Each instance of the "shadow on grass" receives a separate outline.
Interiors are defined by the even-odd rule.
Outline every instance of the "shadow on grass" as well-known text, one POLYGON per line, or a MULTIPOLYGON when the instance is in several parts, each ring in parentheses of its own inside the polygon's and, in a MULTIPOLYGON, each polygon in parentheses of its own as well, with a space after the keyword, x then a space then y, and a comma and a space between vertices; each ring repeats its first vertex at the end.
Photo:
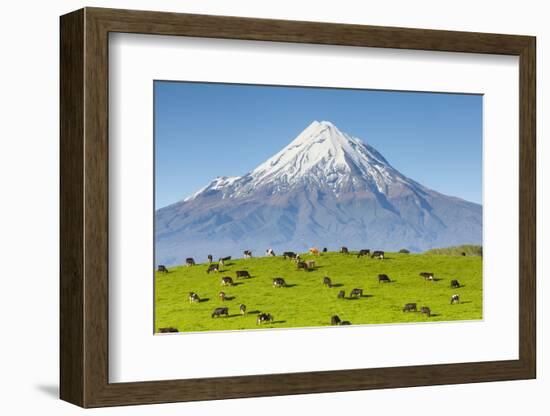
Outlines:
POLYGON ((334 284, 333 285, 332 283, 331 288, 336 288, 345 286, 343 285, 345 284, 338 283, 334 284))
POLYGON ((206 302, 210 300, 210 298, 202 298, 199 300, 199 304, 200 303, 206 302))
POLYGON ((286 323, 286 320, 279 320, 277 321, 273 321, 270 323, 275 324, 279 324, 286 323))
POLYGON ((261 312, 258 310, 253 310, 251 311, 247 311, 247 314, 258 314, 261 312))
POLYGON ((225 301, 231 301, 235 299, 235 296, 225 296, 225 301))
POLYGON ((472 301, 460 301, 459 304, 467 304, 472 303, 472 301))
POLYGON ((291 288, 299 285, 296 284, 287 284, 283 287, 290 288, 291 288))

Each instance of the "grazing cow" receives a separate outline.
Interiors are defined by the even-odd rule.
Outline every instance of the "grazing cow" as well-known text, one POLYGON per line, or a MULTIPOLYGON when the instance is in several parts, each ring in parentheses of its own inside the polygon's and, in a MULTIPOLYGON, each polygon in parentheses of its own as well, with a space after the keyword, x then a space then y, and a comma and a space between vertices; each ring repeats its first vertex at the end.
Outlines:
POLYGON ((455 303, 460 303, 460 296, 457 294, 455 294, 451 296, 451 300, 450 303, 451 305, 455 303))
POLYGON ((454 279, 452 279, 450 284, 451 288, 460 288, 460 284, 458 280, 454 279))
POLYGON ((339 324, 342 326, 343 325, 351 325, 351 322, 349 321, 343 321, 339 324))
POLYGON ((462 256, 466 256, 466 253, 464 252, 461 253, 462 256))
POLYGON ((224 286, 233 286, 234 283, 232 278, 230 277, 223 277, 221 280, 221 285, 224 286))
POLYGON ((362 297, 363 295, 363 290, 359 288, 354 288, 350 293, 350 298, 355 297, 362 297))
POLYGON ((219 265, 215 264, 212 264, 208 266, 207 273, 214 272, 219 272, 219 265))
POLYGON ((391 282, 391 281, 388 275, 384 274, 379 274, 378 277, 378 281, 379 283, 384 282, 384 283, 391 282))
POLYGON ((157 270, 158 272, 169 273, 168 268, 167 270, 166 266, 162 265, 158 265, 158 269, 157 270))
POLYGON ((266 250, 266 256, 275 257, 276 254, 275 253, 273 249, 271 248, 270 248, 266 250))
POLYGON ((323 279, 323 285, 329 287, 327 288, 331 288, 332 287, 332 283, 330 278, 325 276, 323 279))
POLYGON ((218 307, 214 309, 211 316, 212 318, 217 317, 223 316, 227 317, 229 315, 228 312, 228 307, 218 307))
POLYGON ((403 308, 403 312, 416 312, 417 310, 417 304, 415 303, 407 303, 403 308))
POLYGON ((297 258, 297 254, 294 252, 284 252, 283 254, 283 258, 286 259, 295 259, 297 258))
POLYGON ((213 257, 210 253, 207 257, 209 265, 210 264, 213 262, 213 257))
POLYGON ((245 315, 246 313, 246 305, 242 304, 240 304, 239 308, 241 315, 245 315))
POLYGON ((323 253, 327 253, 328 250, 327 247, 324 247, 322 251, 323 253))
POLYGON ((278 277, 273 279, 273 287, 286 287, 286 283, 284 279, 280 277, 278 277))
POLYGON ((431 316, 431 312, 429 307, 423 306, 422 308, 421 306, 420 312, 421 314, 425 314, 428 318, 429 317, 431 316))
POLYGON ((176 328, 172 327, 166 327, 164 328, 159 328, 158 332, 161 333, 176 333, 180 331, 176 328))
POLYGON ((218 295, 220 300, 223 301, 225 301, 227 299, 227 295, 224 293, 226 292, 220 291, 218 295))
POLYGON ((344 247, 341 247, 340 253, 343 254, 349 254, 349 251, 347 247, 343 246, 344 247))
POLYGON ((257 325, 260 324, 273 321, 273 319, 274 319, 272 315, 267 313, 260 313, 257 318, 257 325))
POLYGON ((196 265, 195 264, 195 262, 193 258, 191 257, 187 258, 186 259, 186 265, 187 267, 192 266, 196 265))
POLYGON ((434 277, 434 274, 430 272, 421 272, 419 275, 425 279, 427 281, 433 281, 434 277))
POLYGON ((307 260, 309 261, 306 261, 307 267, 307 269, 311 269, 315 268, 315 261, 311 260, 307 260))
POLYGON ((236 278, 249 278, 251 277, 248 271, 244 270, 239 270, 237 271, 236 272, 236 278))
POLYGON ((225 256, 227 257, 223 257, 219 258, 218 262, 220 266, 224 266, 226 261, 227 261, 231 260, 231 256, 225 256))
POLYGON ((371 257, 372 258, 384 259, 384 251, 375 250, 377 251, 373 251, 371 257))
POLYGON ((337 316, 339 315, 333 315, 331 318, 331 325, 340 325, 341 321, 341 319, 337 316))
POLYGON ((250 250, 244 250, 244 258, 251 258, 252 256, 252 251, 250 250))
POLYGON ((188 298, 190 303, 193 303, 200 302, 200 297, 194 292, 189 292, 189 296, 188 298))
POLYGON ((345 297, 345 292, 344 290, 340 290, 337 296, 338 299, 344 299, 345 297))
POLYGON ((370 249, 361 249, 358 253, 357 258, 364 256, 369 256, 370 254, 370 249))
POLYGON ((308 264, 305 262, 299 261, 296 263, 298 271, 299 270, 302 269, 307 271, 308 269, 309 271, 308 264))
POLYGON ((309 249, 309 253, 313 255, 317 255, 317 257, 320 253, 318 248, 314 247, 313 247, 309 249))

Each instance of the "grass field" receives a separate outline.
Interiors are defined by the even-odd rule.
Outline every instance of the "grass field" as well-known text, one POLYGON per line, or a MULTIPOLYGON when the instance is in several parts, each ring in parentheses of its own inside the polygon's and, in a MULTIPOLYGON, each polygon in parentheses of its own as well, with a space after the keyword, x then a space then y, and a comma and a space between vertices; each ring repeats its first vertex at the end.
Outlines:
POLYGON ((169 273, 155 273, 155 331, 164 327, 175 327, 181 332, 197 331, 324 326, 330 325, 331 316, 336 315, 354 325, 392 323, 464 320, 482 320, 482 256, 463 256, 386 253, 386 258, 382 260, 330 252, 319 256, 301 255, 304 260, 313 259, 316 263, 316 269, 311 271, 297 270, 294 262, 280 257, 265 257, 231 260, 222 267, 220 273, 206 273, 207 264, 169 268, 169 273), (433 315, 428 317, 419 313, 402 311, 404 304, 417 302, 418 308, 428 305, 433 315), (275 321, 260 326, 255 323, 258 312, 271 313, 275 321), (229 317, 211 318, 212 309, 220 306, 229 306, 229 317), (289 287, 283 288, 272 288, 272 279, 276 277, 283 277, 289 287), (356 299, 348 299, 349 292, 354 288, 363 288, 364 297, 356 299), (231 276, 237 285, 230 287, 222 287, 220 281, 223 276, 231 276), (248 279, 235 279, 235 270, 247 270, 252 277, 248 279), (419 272, 434 272, 435 280, 430 283, 419 276, 419 272), (196 292, 201 297, 201 303, 189 303, 188 292, 196 292), (377 275, 386 274, 392 279, 392 283, 378 283, 377 275), (322 284, 324 276, 330 276, 334 287, 329 289, 322 284), (450 296, 456 293, 460 295, 461 303, 450 305, 450 296), (450 286, 451 279, 458 279, 462 286, 453 290, 450 286), (238 312, 240 303, 247 305, 247 314, 243 316, 238 312), (231 300, 220 301, 217 294, 223 290, 231 300), (346 299, 336 299, 339 290, 345 290, 346 299))

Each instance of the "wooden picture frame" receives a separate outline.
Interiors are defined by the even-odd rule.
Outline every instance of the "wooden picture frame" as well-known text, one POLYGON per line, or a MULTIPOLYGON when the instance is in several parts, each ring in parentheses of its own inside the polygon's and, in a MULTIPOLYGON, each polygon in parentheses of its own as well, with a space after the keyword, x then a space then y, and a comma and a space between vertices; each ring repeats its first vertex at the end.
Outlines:
POLYGON ((523 36, 307 22, 92 8, 85 8, 60 17, 60 60, 61 72, 60 111, 61 156, 60 331, 60 395, 62 399, 83 407, 94 407, 312 393, 525 379, 536 378, 536 234, 535 61, 536 41, 534 37, 523 36), (108 377, 108 171, 108 36, 112 32, 287 42, 457 52, 512 55, 519 57, 520 182, 519 325, 519 359, 515 360, 348 370, 124 383, 110 383, 108 377))

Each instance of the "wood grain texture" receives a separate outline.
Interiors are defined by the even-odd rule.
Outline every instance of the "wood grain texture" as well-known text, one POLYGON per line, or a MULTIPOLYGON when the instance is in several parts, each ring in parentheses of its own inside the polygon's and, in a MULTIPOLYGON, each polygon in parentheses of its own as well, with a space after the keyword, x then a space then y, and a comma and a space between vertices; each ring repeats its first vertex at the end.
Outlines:
POLYGON ((536 239, 535 148, 535 37, 351 25, 106 9, 88 8, 61 17, 61 398, 84 407, 90 407, 297 394, 523 379, 536 376, 535 292, 536 239), (519 360, 351 370, 127 383, 109 383, 108 377, 108 37, 108 32, 116 32, 286 42, 495 54, 515 55, 520 57, 520 266, 519 274, 520 338, 519 360))

